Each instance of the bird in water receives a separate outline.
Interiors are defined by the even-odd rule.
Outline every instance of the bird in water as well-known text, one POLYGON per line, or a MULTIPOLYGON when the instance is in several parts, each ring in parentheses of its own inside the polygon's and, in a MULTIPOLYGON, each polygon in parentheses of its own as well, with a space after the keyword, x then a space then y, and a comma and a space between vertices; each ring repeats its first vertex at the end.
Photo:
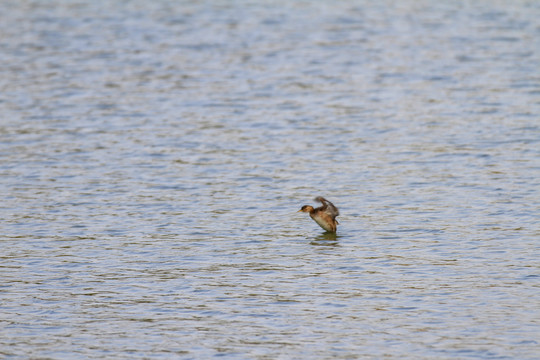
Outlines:
POLYGON ((309 205, 305 205, 297 212, 307 212, 310 216, 320 227, 329 232, 336 232, 337 228, 338 222, 335 218, 339 215, 339 210, 329 201, 324 198, 319 196, 314 199, 322 204, 322 206, 315 208, 309 205))

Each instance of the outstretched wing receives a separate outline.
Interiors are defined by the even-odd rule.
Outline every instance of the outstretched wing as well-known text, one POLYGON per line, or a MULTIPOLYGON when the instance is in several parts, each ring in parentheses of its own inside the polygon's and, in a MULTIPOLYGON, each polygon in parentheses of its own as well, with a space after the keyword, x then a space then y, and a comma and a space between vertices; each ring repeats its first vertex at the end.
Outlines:
POLYGON ((323 206, 319 208, 322 212, 323 211, 333 219, 339 215, 339 210, 329 201, 324 198, 319 196, 315 198, 315 201, 322 202, 323 206))

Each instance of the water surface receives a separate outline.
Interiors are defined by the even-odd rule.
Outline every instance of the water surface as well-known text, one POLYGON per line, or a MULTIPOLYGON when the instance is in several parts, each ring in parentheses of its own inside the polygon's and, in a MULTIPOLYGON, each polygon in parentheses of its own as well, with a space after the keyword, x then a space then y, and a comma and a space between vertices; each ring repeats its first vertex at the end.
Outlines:
POLYGON ((534 2, 450 1, 352 2, 287 2, 95 1, 91 3, 54 0, 0 3, 0 183, 1 253, 0 354, 7 358, 194 358, 297 359, 318 358, 457 359, 536 359, 540 353, 540 71, 540 7, 534 2), (298 208, 322 194, 341 208, 338 236, 326 234, 298 208))

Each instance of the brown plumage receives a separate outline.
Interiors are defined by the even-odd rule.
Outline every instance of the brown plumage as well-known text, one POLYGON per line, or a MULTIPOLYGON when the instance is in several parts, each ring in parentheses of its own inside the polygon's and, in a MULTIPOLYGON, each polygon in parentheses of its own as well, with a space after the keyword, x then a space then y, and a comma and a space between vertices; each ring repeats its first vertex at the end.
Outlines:
POLYGON ((338 222, 335 218, 339 215, 339 210, 329 201, 322 197, 316 197, 315 200, 322 203, 322 206, 315 208, 309 205, 304 205, 298 212, 308 212, 311 218, 322 228, 327 231, 332 232, 336 232, 337 228, 338 222))

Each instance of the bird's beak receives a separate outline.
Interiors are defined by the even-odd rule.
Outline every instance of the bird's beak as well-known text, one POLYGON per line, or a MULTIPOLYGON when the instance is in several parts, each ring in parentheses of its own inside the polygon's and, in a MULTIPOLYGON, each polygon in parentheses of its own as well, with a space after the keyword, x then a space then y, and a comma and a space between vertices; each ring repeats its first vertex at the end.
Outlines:
POLYGON ((301 209, 296 212, 302 212, 302 209, 301 209))

